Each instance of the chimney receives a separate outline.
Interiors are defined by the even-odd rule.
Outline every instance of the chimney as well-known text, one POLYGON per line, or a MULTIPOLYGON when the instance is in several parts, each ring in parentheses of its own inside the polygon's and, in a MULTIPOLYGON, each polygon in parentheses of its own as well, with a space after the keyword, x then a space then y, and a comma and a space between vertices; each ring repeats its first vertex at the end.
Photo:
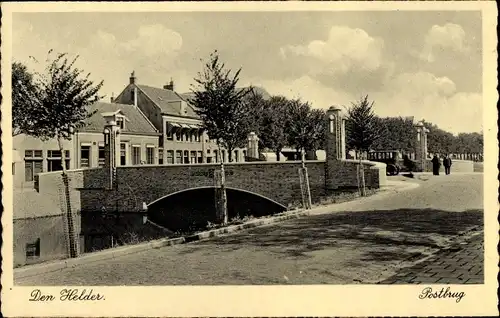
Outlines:
POLYGON ((174 83, 172 79, 171 79, 169 84, 166 85, 165 84, 163 88, 167 90, 175 91, 174 90, 174 83))
POLYGON ((114 94, 113 92, 110 98, 110 102, 113 103, 114 103, 114 94))
POLYGON ((130 79, 129 77, 130 83, 130 84, 134 84, 135 86, 136 82, 136 79, 135 72, 134 70, 131 74, 130 79))

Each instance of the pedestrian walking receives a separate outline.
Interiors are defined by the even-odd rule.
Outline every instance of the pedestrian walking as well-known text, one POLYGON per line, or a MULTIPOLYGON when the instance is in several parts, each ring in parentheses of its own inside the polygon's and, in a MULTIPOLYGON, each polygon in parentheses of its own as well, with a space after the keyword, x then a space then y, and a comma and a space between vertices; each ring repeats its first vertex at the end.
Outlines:
POLYGON ((441 164, 439 157, 435 154, 432 160, 431 160, 433 168, 433 175, 439 175, 439 171, 441 164))
POLYGON ((450 174, 451 170, 452 161, 449 155, 446 155, 444 159, 443 160, 443 164, 445 168, 445 174, 448 175, 450 174))

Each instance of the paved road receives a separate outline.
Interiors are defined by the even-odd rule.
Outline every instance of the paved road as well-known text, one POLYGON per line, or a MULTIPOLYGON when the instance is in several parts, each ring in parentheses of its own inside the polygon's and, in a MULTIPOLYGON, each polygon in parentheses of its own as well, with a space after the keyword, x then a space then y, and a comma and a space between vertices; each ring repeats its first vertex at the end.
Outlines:
MULTIPOLYGON (((228 284, 333 284, 378 283, 390 278, 404 270, 409 269, 418 261, 431 256, 450 243, 457 243, 465 237, 458 234, 469 231, 481 232, 483 223, 482 174, 456 174, 448 176, 422 176, 426 181, 416 180, 422 185, 415 189, 400 193, 393 193, 340 205, 343 210, 333 206, 325 213, 292 220, 271 226, 252 229, 235 234, 200 242, 151 250, 97 263, 84 264, 79 267, 17 280, 15 284, 26 285, 180 285, 190 284, 203 285, 228 284)), ((471 266, 482 265, 482 254, 478 253, 477 257, 471 266)))
POLYGON ((428 259, 408 268, 402 270, 394 276, 380 282, 382 284, 408 284, 412 283, 419 284, 425 283, 430 284, 482 284, 484 281, 484 268, 482 260, 484 259, 484 239, 482 233, 474 233, 475 235, 447 249, 443 249, 428 259))

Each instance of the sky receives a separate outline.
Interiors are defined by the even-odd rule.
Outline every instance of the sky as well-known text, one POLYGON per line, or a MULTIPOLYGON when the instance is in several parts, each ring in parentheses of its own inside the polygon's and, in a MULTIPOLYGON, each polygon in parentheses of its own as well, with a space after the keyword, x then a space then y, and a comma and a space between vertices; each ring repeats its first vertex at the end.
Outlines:
POLYGON ((273 95, 282 95, 307 101, 315 108, 328 108, 333 105, 348 106, 366 95, 374 102, 374 112, 380 116, 411 116, 431 122, 452 133, 482 131, 482 25, 480 11, 375 11, 333 12, 164 12, 142 13, 13 13, 13 59, 25 63, 31 70, 41 70, 49 49, 79 57, 76 65, 91 74, 91 79, 104 82, 101 93, 109 97, 118 95, 128 83, 131 71, 135 71, 139 84, 161 87, 173 79, 176 92, 187 93, 211 52, 217 50, 226 66, 234 70, 241 68, 240 86, 252 84, 263 88, 273 95), (35 57, 40 63, 33 63, 29 56, 35 57))

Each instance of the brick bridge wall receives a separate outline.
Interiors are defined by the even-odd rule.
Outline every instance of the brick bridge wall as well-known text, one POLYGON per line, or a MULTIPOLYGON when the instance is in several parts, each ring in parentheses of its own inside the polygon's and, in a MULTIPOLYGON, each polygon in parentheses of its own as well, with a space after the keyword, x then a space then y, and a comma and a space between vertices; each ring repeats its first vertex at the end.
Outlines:
MULTIPOLYGON (((194 164, 192 165, 150 165, 117 167, 116 177, 117 187, 113 190, 105 190, 106 178, 106 171, 101 168, 69 170, 68 175, 70 181, 72 208, 76 211, 101 211, 104 206, 109 211, 133 212, 141 210, 143 201, 148 204, 164 197, 178 192, 196 188, 214 186, 214 170, 220 170, 220 164, 194 164)), ((225 165, 226 175, 226 187, 246 191, 265 197, 287 207, 301 201, 301 193, 298 169, 302 166, 300 162, 250 162, 246 163, 229 163, 225 165)), ((313 201, 326 194, 325 177, 325 161, 308 161, 307 164, 311 194, 313 201)), ((39 192, 53 197, 62 206, 61 198, 62 182, 60 173, 39 173, 37 180, 37 187, 39 192)), ((357 186, 356 173, 358 162, 350 160, 338 161, 335 167, 335 176, 340 188, 351 188, 357 186)), ((369 187, 377 188, 385 182, 385 168, 372 162, 364 162, 366 169, 366 182, 369 187)))

